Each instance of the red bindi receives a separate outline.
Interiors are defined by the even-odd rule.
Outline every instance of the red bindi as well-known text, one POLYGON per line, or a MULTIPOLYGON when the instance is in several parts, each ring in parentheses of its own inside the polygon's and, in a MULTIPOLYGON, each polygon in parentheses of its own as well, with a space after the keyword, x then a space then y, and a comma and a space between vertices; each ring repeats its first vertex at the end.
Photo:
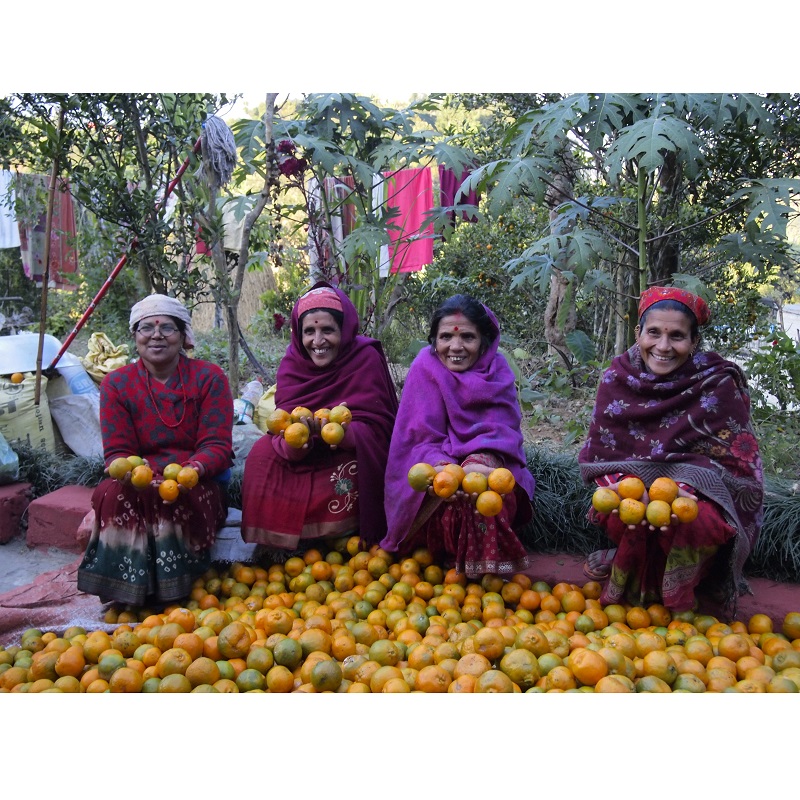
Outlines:
POLYGON ((458 331, 459 330, 458 326, 454 326, 454 331, 458 331))

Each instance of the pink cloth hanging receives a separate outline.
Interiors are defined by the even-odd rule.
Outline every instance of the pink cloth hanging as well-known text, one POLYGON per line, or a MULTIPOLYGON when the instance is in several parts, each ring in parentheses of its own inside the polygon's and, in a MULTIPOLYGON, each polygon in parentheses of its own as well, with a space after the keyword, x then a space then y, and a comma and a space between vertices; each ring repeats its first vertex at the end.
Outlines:
POLYGON ((399 214, 391 218, 390 224, 398 227, 388 229, 390 243, 389 250, 392 273, 418 271, 433 262, 433 225, 431 221, 422 228, 426 214, 433 208, 433 192, 431 171, 429 167, 403 169, 396 172, 383 173, 387 183, 387 208, 399 210, 399 214))
MULTIPOLYGON (((456 177, 456 173, 451 169, 443 165, 439 165, 440 201, 440 205, 444 207, 459 204, 469 204, 477 207, 479 200, 478 195, 473 188, 466 195, 458 191, 462 184, 471 175, 471 170, 465 169, 462 173, 460 179, 456 177)), ((478 217, 463 211, 461 216, 465 221, 476 222, 478 217)), ((453 211, 449 213, 450 221, 455 222, 456 213, 453 211)))

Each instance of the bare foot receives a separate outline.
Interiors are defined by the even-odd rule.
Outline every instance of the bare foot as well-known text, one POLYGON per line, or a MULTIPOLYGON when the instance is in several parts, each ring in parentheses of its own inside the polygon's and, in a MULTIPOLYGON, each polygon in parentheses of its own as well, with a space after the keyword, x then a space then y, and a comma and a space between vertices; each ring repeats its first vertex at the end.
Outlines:
POLYGON ((613 561, 617 551, 615 548, 595 551, 589 554, 584 564, 584 573, 592 580, 600 581, 607 579, 610 574, 613 561))

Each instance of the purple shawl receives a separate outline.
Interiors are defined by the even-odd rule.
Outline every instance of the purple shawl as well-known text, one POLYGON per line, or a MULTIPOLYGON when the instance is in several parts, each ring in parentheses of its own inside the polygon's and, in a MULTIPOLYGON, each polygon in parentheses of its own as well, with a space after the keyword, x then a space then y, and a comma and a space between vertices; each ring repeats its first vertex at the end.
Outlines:
POLYGON ((637 474, 647 484, 662 474, 688 484, 720 506, 726 519, 737 531, 732 566, 736 586, 741 588, 743 567, 756 541, 762 522, 763 476, 761 460, 749 413, 750 404, 745 375, 737 365, 712 352, 699 352, 678 369, 666 376, 654 376, 643 364, 638 345, 634 345, 625 353, 615 358, 600 382, 587 439, 578 457, 582 479, 587 483, 602 475, 618 473, 637 474))
POLYGON ((460 463, 471 454, 488 451, 496 455, 513 474, 519 486, 532 500, 535 482, 527 468, 521 429, 521 416, 513 373, 504 356, 498 352, 499 328, 494 314, 486 308, 497 334, 493 342, 468 371, 459 374, 448 370, 429 346, 421 350, 412 363, 405 382, 390 448, 386 477, 386 513, 388 533, 381 546, 391 552, 397 551, 409 532, 426 494, 414 490, 408 485, 407 472, 414 463, 423 462, 435 465, 439 461, 460 463))
MULTIPOLYGON (((353 416, 350 428, 355 436, 358 469, 360 529, 362 537, 376 541, 382 536, 386 528, 383 498, 383 475, 386 468, 389 444, 397 408, 397 397, 381 343, 377 340, 358 334, 359 317, 356 309, 344 291, 331 287, 341 299, 344 319, 342 326, 340 350, 336 360, 326 367, 316 367, 303 346, 296 303, 291 316, 291 341, 277 371, 275 406, 290 412, 299 404, 313 411, 346 402, 353 416)), ((313 288, 331 285, 319 281, 313 288)))

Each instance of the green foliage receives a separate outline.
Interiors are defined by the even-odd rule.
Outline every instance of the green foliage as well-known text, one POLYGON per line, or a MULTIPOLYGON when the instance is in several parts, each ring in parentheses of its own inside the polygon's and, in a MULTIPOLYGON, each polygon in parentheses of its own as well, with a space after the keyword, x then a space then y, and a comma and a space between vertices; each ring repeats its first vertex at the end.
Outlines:
POLYGON ((775 329, 768 344, 748 353, 745 362, 745 369, 748 375, 752 399, 756 410, 768 413, 771 406, 776 402, 779 408, 783 411, 800 409, 800 344, 779 329, 775 329))
MULTIPOLYGON (((690 274, 712 282, 719 271, 747 262, 752 270, 748 279, 751 286, 770 279, 777 270, 789 277, 797 267, 797 255, 786 242, 787 222, 798 214, 793 203, 800 191, 797 163, 800 158, 800 139, 796 111, 800 95, 640 93, 636 94, 578 94, 555 98, 517 114, 506 135, 504 151, 475 171, 469 185, 488 193, 488 213, 500 213, 524 197, 556 205, 556 190, 571 194, 556 206, 551 230, 541 231, 526 250, 509 261, 508 267, 517 271, 517 286, 528 285, 541 292, 549 291, 551 270, 556 269, 587 296, 598 286, 609 292, 618 314, 632 327, 626 296, 637 296, 644 285, 673 280, 676 273, 690 274), (553 176, 564 176, 566 189, 553 176)), ((577 288, 568 298, 571 306, 582 299, 577 288)), ((607 327, 608 316, 599 314, 598 322, 607 327)))
POLYGON ((800 496, 797 492, 797 485, 788 480, 767 476, 765 482, 764 515, 761 532, 746 567, 746 571, 750 574, 761 576, 777 581, 800 582, 800 496))
POLYGON ((436 244, 434 263, 421 274, 414 275, 403 285, 405 302, 399 306, 395 317, 400 327, 417 339, 426 340, 429 320, 435 309, 449 296, 459 293, 471 295, 492 309, 500 323, 502 343, 507 346, 521 345, 532 351, 542 352, 545 345, 543 322, 545 300, 525 287, 514 288, 514 277, 506 267, 508 261, 526 245, 535 229, 544 223, 541 219, 520 204, 494 220, 481 216, 475 223, 460 220, 447 240, 436 244))
POLYGON ((800 420, 796 411, 781 411, 772 407, 754 410, 753 422, 765 473, 781 478, 796 479, 800 476, 800 450, 797 445, 800 440, 800 420))
MULTIPOLYGON (((267 378, 273 376, 285 351, 286 345, 284 338, 272 334, 266 335, 256 332, 263 329, 255 328, 244 332, 245 338, 251 351, 267 374, 267 378)), ((195 357, 215 363, 229 373, 228 335, 226 330, 219 328, 199 335, 193 353, 195 357)), ((243 349, 239 350, 239 375, 250 376, 255 370, 243 349)), ((234 396, 238 395, 238 390, 231 386, 234 396)), ((247 383, 251 377, 245 377, 242 382, 247 383)), ((256 375, 262 382, 265 377, 256 375)))
MULTIPOLYGON (((473 157, 451 137, 446 137, 428 128, 438 98, 423 98, 402 109, 385 108, 366 97, 349 93, 308 94, 292 112, 292 117, 275 120, 274 133, 278 148, 277 166, 282 171, 281 200, 286 226, 311 235, 309 258, 312 278, 323 277, 344 289, 358 308, 365 330, 374 333, 383 329, 388 322, 393 293, 403 276, 392 274, 387 280, 379 277, 378 264, 381 247, 389 243, 389 231, 397 221, 373 206, 374 177, 384 171, 433 162, 448 165, 459 174, 473 157), (307 188, 312 176, 321 187, 330 176, 353 181, 346 197, 317 199, 307 188), (334 217, 345 204, 355 212, 356 226, 338 243, 332 234, 334 217), (291 158, 281 141, 290 142, 291 158)), ((232 126, 244 165, 237 180, 253 174, 267 174, 263 126, 257 120, 240 120, 232 126)))
POLYGON ((185 173, 180 190, 171 195, 178 202, 168 217, 164 201, 166 188, 194 147, 207 116, 226 101, 224 95, 202 94, 84 94, 17 94, 7 100, 14 132, 0 139, 0 158, 30 171, 50 173, 54 159, 59 158, 60 173, 69 179, 72 195, 102 223, 103 235, 114 241, 118 258, 133 246, 129 261, 140 277, 138 294, 149 293, 150 289, 191 299, 196 293, 209 290, 202 271, 189 269, 186 254, 192 251, 195 239, 194 211, 207 200, 204 186, 191 176, 198 162, 185 173), (59 134, 56 119, 62 109, 65 115, 63 131, 59 134))

